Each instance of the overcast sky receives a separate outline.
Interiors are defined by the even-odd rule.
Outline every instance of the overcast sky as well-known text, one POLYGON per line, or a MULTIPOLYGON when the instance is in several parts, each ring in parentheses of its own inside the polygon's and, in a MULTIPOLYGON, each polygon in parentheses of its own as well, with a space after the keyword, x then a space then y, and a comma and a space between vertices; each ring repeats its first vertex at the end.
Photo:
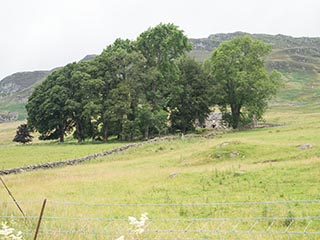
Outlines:
POLYGON ((134 39, 142 32, 160 23, 173 23, 183 29, 188 37, 193 38, 205 37, 214 33, 226 33, 240 31, 252 33, 283 34, 299 37, 301 36, 320 37, 320 0, 185 0, 0 0, 0 27, 1 31, 0 42, 1 59, 0 64, 0 79, 6 76, 19 71, 29 71, 49 69, 79 60, 88 54, 99 54, 107 45, 112 43, 117 38, 125 38, 134 39))

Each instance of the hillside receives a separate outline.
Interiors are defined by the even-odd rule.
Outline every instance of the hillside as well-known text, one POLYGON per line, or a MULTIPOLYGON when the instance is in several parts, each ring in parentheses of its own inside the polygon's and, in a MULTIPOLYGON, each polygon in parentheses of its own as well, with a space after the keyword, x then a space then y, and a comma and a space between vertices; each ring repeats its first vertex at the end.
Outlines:
POLYGON ((16 73, 4 78, 0 83, 0 101, 2 104, 17 103, 24 103, 27 101, 28 97, 31 93, 34 86, 38 83, 42 81, 51 71, 35 71, 33 72, 20 72, 16 73))
MULTIPOLYGON (((273 50, 266 60, 268 70, 277 70, 282 73, 285 81, 285 86, 281 91, 276 101, 282 103, 302 103, 319 101, 320 93, 320 38, 305 38, 307 37, 298 38, 282 35, 249 34, 252 38, 260 40, 272 45, 273 50)), ((217 34, 211 35, 207 38, 197 39, 189 39, 194 45, 194 49, 191 54, 193 56, 200 61, 202 61, 210 56, 211 51, 221 43, 239 36, 247 35, 247 33, 239 32, 228 34, 217 34)))
MULTIPOLYGON (((22 72, 15 73, 6 77, 0 81, 0 123, 19 119, 20 120, 25 119, 26 115, 26 111, 24 107, 35 86, 45 79, 51 72, 61 67, 57 67, 51 70, 38 71, 22 72)), ((96 55, 86 55, 83 59, 79 61, 87 61, 94 58, 96 55)))
POLYGON ((24 106, 32 92, 34 87, 43 80, 51 71, 35 71, 33 72, 20 72, 16 73, 4 78, 0 83, 0 122, 22 119, 26 117, 25 112, 24 106))
MULTIPOLYGON (((320 38, 306 38, 308 37, 296 38, 283 35, 249 34, 253 38, 263 41, 272 45, 273 50, 266 60, 268 70, 277 70, 282 73, 285 83, 277 98, 272 102, 275 104, 296 104, 317 102, 320 96, 320 38)), ((42 81, 51 71, 36 71, 34 72, 28 72, 16 73, 7 77, 0 81, 0 123, 4 119, 11 120, 6 116, 15 116, 19 113, 18 119, 23 119, 27 116, 24 107, 26 102, 36 84, 42 81)), ((202 61, 210 56, 211 51, 222 42, 247 34, 242 32, 236 32, 227 34, 215 34, 211 35, 207 38, 195 39, 190 39, 194 46, 190 54, 198 60, 202 61)), ((88 55, 80 61, 85 61, 93 58, 97 55, 88 55)))
MULTIPOLYGON (((285 125, 275 128, 266 128, 232 132, 212 138, 185 138, 149 144, 120 153, 98 158, 90 162, 77 165, 11 175, 2 177, 27 215, 34 227, 44 198, 49 199, 41 227, 41 239, 115 239, 120 236, 119 232, 106 232, 105 228, 128 231, 127 216, 137 216, 147 211, 151 220, 147 230, 153 230, 158 232, 147 232, 143 239, 307 239, 319 239, 320 215, 319 201, 320 141, 316 129, 320 127, 319 119, 320 115, 319 105, 302 107, 274 107, 267 112, 266 121, 273 123, 284 123, 285 125), (235 227, 240 218, 245 219, 236 230, 249 233, 235 234, 235 227), (220 226, 223 232, 207 232, 220 226), (298 147, 307 144, 311 147, 304 149, 298 147), (295 223, 289 226, 291 218, 295 223), (257 205, 257 201, 267 203, 257 205), (287 234, 288 228, 292 235, 287 234), (279 204, 270 204, 271 201, 279 204)), ((61 144, 55 142, 20 145, 11 142, 17 123, 0 123, 0 168, 4 169, 80 157, 116 147, 117 142, 76 144, 72 141, 61 144)), ((26 239, 31 239, 34 231, 28 231, 28 227, 6 191, 3 188, 0 192, 0 207, 2 215, 16 217, 15 228, 20 230, 26 235, 26 239)))

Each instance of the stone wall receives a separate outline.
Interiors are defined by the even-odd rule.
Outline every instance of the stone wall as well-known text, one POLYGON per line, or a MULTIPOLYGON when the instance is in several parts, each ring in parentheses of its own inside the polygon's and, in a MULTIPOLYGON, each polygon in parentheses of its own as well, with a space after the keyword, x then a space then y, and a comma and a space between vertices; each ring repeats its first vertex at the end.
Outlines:
POLYGON ((143 142, 129 144, 113 149, 102 152, 89 155, 84 157, 68 160, 39 164, 16 168, 9 169, 5 170, 0 170, 0 175, 5 175, 22 173, 28 171, 32 171, 40 169, 46 169, 55 168, 63 166, 81 164, 79 163, 85 162, 101 157, 107 156, 116 153, 125 151, 131 148, 139 147, 144 145, 146 144, 164 141, 174 140, 175 139, 179 137, 172 136, 168 137, 156 138, 143 142))

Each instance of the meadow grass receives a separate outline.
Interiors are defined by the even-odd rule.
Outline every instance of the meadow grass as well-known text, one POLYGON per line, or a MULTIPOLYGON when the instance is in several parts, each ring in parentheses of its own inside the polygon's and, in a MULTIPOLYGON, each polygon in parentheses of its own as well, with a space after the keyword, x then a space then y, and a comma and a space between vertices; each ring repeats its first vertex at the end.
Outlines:
MULTIPOLYGON (((112 202, 125 202, 129 201, 138 202, 163 202, 165 196, 170 196, 172 191, 172 199, 178 202, 184 200, 187 195, 189 200, 196 201, 205 201, 208 197, 212 201, 224 200, 228 193, 230 200, 271 199, 278 199, 280 195, 284 196, 288 199, 316 199, 320 197, 320 193, 313 188, 303 186, 319 181, 319 152, 320 139, 318 135, 320 111, 316 105, 306 108, 289 107, 283 108, 275 108, 269 111, 266 117, 270 122, 287 124, 281 127, 257 129, 230 133, 211 139, 183 139, 151 144, 114 155, 93 160, 87 164, 50 170, 33 172, 10 176, 6 177, 13 188, 17 188, 16 193, 35 199, 40 192, 42 197, 46 195, 51 199, 73 201, 75 196, 82 195, 81 199, 86 202, 106 202, 105 195, 112 202), (253 193, 234 195, 228 191, 233 185, 244 190, 245 183, 239 183, 244 179, 252 179, 252 182, 264 182, 268 187, 265 194, 257 194, 253 193), (282 188, 283 178, 292 178, 297 186, 294 191, 289 187, 282 188), (200 181, 201 177, 210 179, 210 184, 218 184, 203 193, 201 189, 206 189, 200 181), (313 145, 312 149, 300 150, 297 146, 308 143, 313 145), (228 184, 224 184, 219 177, 215 177, 217 172, 221 175, 228 176, 228 184), (233 174, 238 170, 246 173, 240 176, 233 174), (173 179, 168 178, 171 173, 176 173, 177 177, 173 179), (32 192, 33 186, 42 191, 32 192), (276 189, 281 189, 285 194, 279 193, 276 189), (302 195, 296 195, 299 188, 302 195), (25 182, 24 186, 16 183, 25 182), (36 185, 41 180, 41 186, 36 185), (218 189, 220 194, 216 194, 218 189)), ((24 146, 12 144, 1 146, 1 164, 15 167, 36 161, 53 161, 78 157, 118 146, 118 144, 76 144, 38 143, 24 146), (8 163, 7 158, 14 164, 8 163)), ((258 184, 256 191, 263 192, 258 184)))
POLYGON ((12 143, 12 139, 14 138, 17 128, 20 124, 25 123, 25 121, 19 121, 15 122, 12 122, 0 123, 0 146, 6 145, 12 143))
POLYGON ((110 143, 104 144, 100 143, 90 144, 85 144, 67 143, 63 144, 52 142, 51 143, 41 144, 12 145, 0 146, 1 155, 0 160, 0 169, 7 169, 12 168, 32 165, 50 162, 73 159, 89 155, 95 153, 101 152, 121 146, 124 143, 110 143))
POLYGON ((279 96, 281 96, 281 101, 297 102, 304 103, 309 103, 318 101, 320 93, 319 80, 320 75, 313 72, 314 71, 300 70, 296 69, 291 71, 290 75, 288 72, 282 71, 281 72, 285 81, 285 86, 279 90, 279 96))
POLYGON ((6 104, 0 106, 0 113, 1 111, 8 112, 14 112, 18 113, 18 120, 23 120, 27 118, 27 112, 25 107, 25 103, 18 103, 14 104, 10 104, 6 105, 6 104))
MULTIPOLYGON (((272 201, 300 200, 305 199, 320 200, 319 182, 320 178, 320 144, 319 129, 320 107, 316 105, 309 106, 275 107, 267 111, 266 122, 285 124, 280 127, 256 129, 244 131, 237 131, 210 139, 194 138, 187 138, 150 144, 113 155, 97 159, 84 164, 48 170, 42 170, 4 177, 9 187, 19 201, 48 199, 65 202, 78 202, 90 204, 121 203, 131 204, 156 203, 198 203, 272 201), (304 144, 312 144, 312 149, 302 150, 297 147, 304 144)), ((62 158, 75 156, 81 151, 90 153, 113 145, 95 144, 78 145, 74 144, 39 143, 28 146, 19 146, 12 144, 1 144, 1 160, 4 148, 13 163, 18 162, 23 155, 14 154, 25 149, 52 162, 53 158, 46 157, 48 151, 52 151, 51 157, 56 154, 62 158)), ((180 217, 245 216, 263 216, 283 211, 282 216, 313 214, 319 216, 319 206, 310 207, 307 212, 303 205, 298 205, 293 208, 266 209, 232 208, 221 211, 216 210, 184 208, 175 209, 173 213, 180 217)), ((46 213, 53 216, 69 216, 83 217, 87 216, 102 217, 110 216, 124 218, 130 214, 140 214, 147 210, 151 218, 158 218, 166 214, 166 210, 147 209, 144 207, 127 211, 121 207, 110 209, 88 207, 81 211, 76 207, 61 206, 48 209, 46 213)), ((0 199, 11 200, 3 188, 0 192, 0 199)), ((59 223, 67 229, 71 223, 59 223)))
POLYGON ((67 138, 65 143, 60 143, 56 141, 49 141, 45 142, 37 140, 37 133, 32 144, 22 144, 11 142, 14 136, 18 126, 25 121, 16 122, 2 123, 0 125, 0 169, 6 169, 31 165, 50 162, 73 159, 104 151, 118 147, 125 144, 113 141, 105 144, 100 142, 95 142, 89 141, 79 144, 74 140, 71 137, 67 138))

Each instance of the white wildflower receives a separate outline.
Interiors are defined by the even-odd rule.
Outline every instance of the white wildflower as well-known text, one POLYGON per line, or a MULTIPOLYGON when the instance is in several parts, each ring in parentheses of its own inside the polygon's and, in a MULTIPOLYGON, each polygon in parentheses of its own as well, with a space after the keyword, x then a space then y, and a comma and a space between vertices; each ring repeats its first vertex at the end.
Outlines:
POLYGON ((8 226, 6 222, 3 222, 1 223, 2 229, 0 229, 0 239, 3 240, 9 239, 14 240, 23 240, 22 233, 21 231, 17 232, 16 236, 14 233, 15 229, 11 227, 8 226))
MULTIPOLYGON (((131 229, 131 233, 136 234, 134 235, 139 235, 145 232, 146 225, 146 221, 150 219, 146 216, 149 214, 145 213, 142 213, 140 219, 138 220, 137 218, 130 216, 128 218, 129 223, 132 227, 131 229)), ((120 236, 120 237, 115 240, 124 240, 124 236, 120 236)), ((135 239, 134 236, 130 236, 133 237, 130 239, 135 239)))
POLYGON ((138 221, 136 221, 138 220, 134 217, 129 216, 128 218, 130 226, 131 225, 136 225, 138 221))
POLYGON ((146 222, 149 218, 147 217, 147 213, 143 213, 138 221, 135 217, 128 216, 129 224, 133 226, 133 229, 132 229, 135 234, 142 234, 145 230, 145 226, 146 222))

